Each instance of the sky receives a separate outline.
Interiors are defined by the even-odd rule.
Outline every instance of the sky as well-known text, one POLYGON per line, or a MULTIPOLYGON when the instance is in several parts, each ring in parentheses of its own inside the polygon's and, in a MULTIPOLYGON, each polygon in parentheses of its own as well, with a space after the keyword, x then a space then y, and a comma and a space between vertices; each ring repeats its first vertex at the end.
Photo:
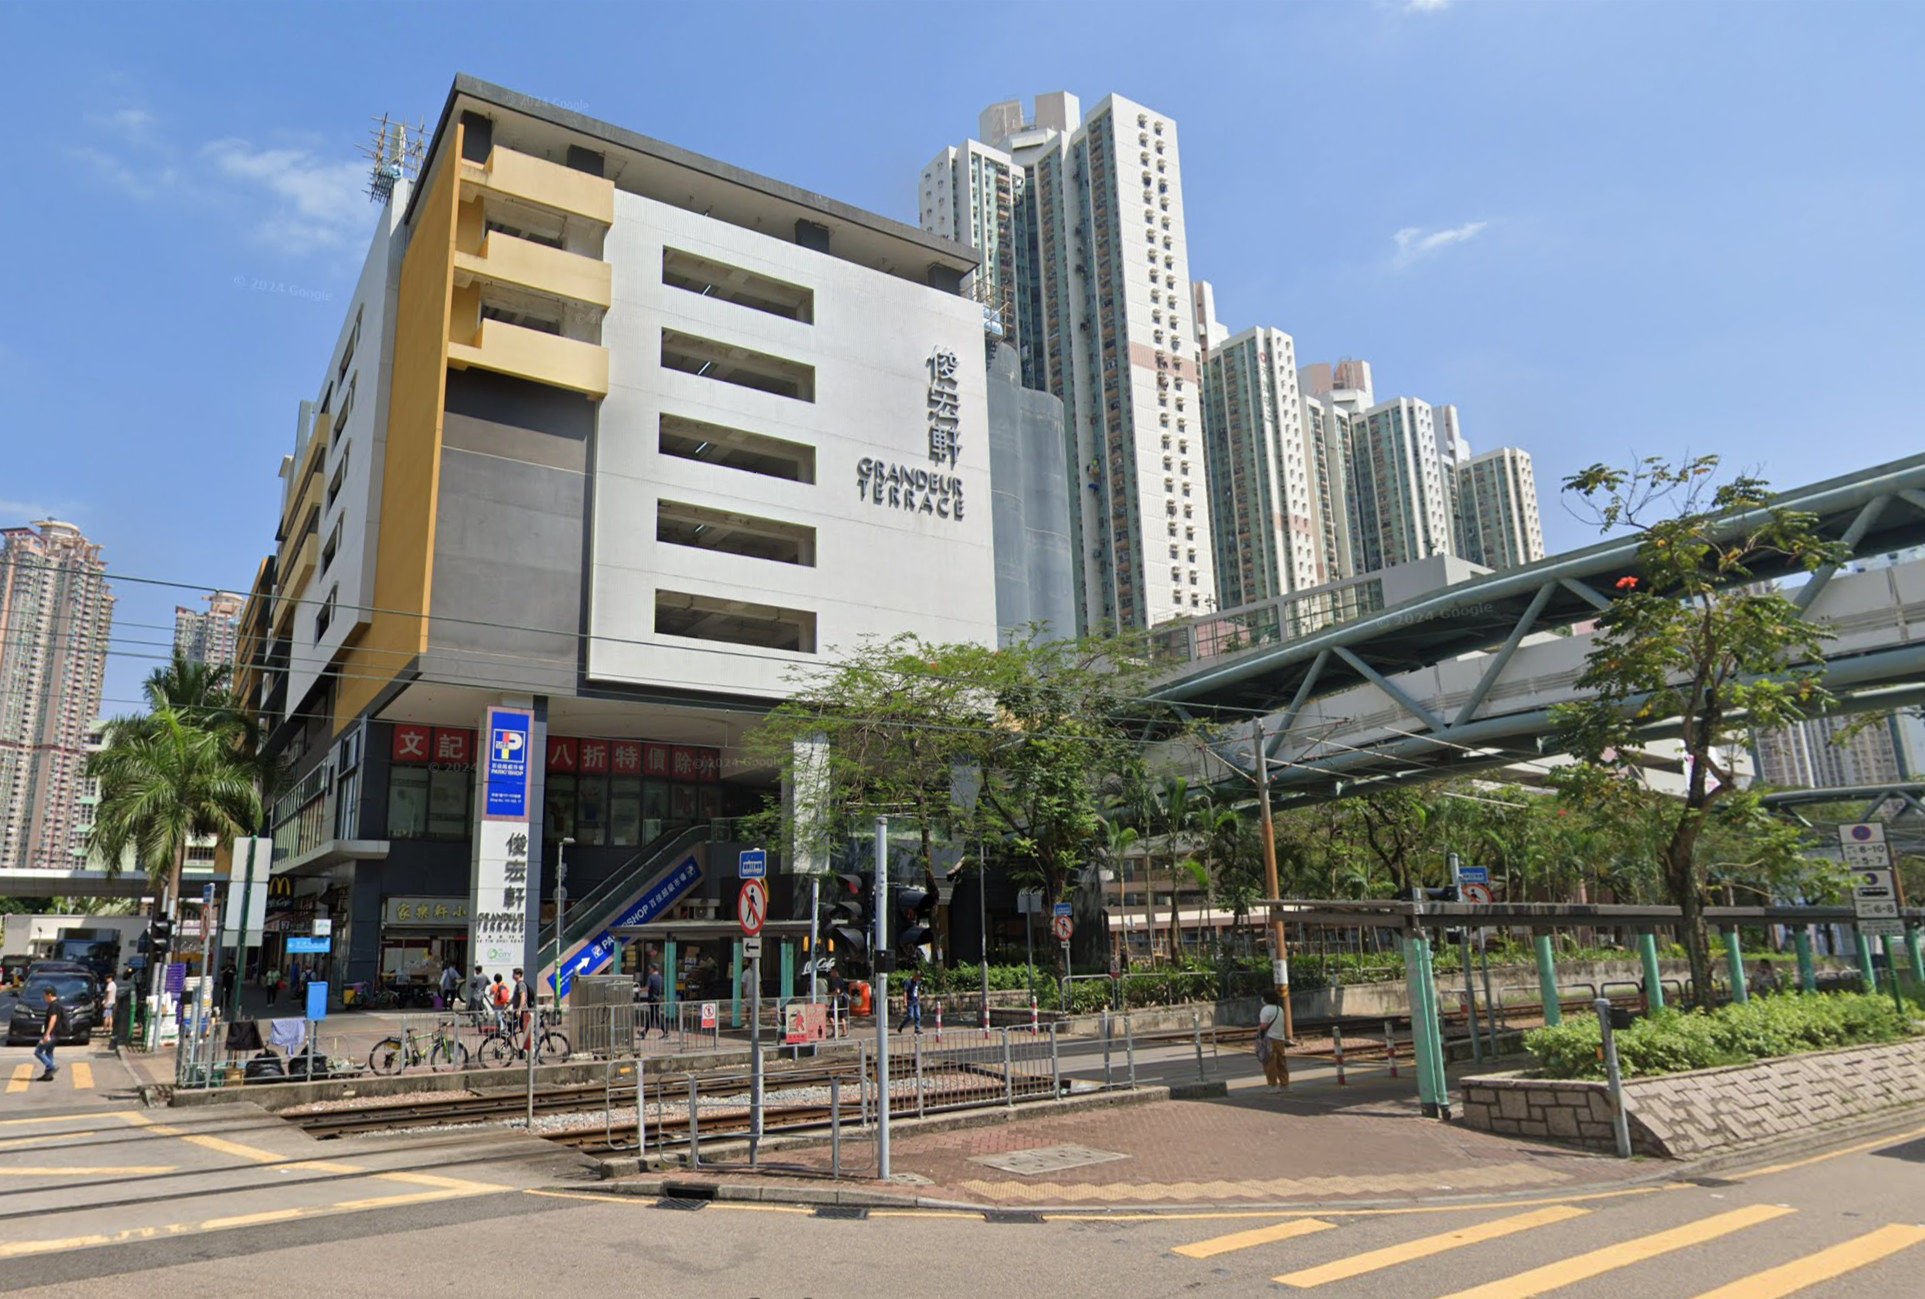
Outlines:
POLYGON ((315 397, 374 223, 358 149, 379 114, 434 123, 455 73, 463 72, 911 223, 918 172, 941 147, 963 141, 986 103, 1065 88, 1092 105, 1112 90, 1169 114, 1179 127, 1191 274, 1214 283, 1224 324, 1288 330, 1303 361, 1361 357, 1373 363, 1378 394, 1455 403, 1474 450, 1519 445, 1534 455, 1549 548, 1586 545, 1595 534, 1559 500, 1558 483, 1592 461, 1707 452, 1791 487, 1919 451, 1925 432, 1907 410, 1925 343, 1924 6, 1895 3, 1503 3, 1474 0, 1349 0, 1343 3, 902 3, 61 5, 0 0, 0 246, 8 254, 0 335, 0 527, 53 513, 102 543, 119 598, 105 712, 124 712, 170 637, 173 606, 197 596, 131 578, 245 589, 274 538, 280 457, 292 449, 298 401, 315 397))

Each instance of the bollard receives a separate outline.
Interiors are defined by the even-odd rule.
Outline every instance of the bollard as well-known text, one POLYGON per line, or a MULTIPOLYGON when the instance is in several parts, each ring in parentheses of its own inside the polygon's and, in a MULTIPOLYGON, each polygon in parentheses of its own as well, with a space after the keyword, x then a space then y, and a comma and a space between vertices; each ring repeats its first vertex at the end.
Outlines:
POLYGON ((638 1153, 639 1157, 638 1171, 646 1169, 646 1101, 645 1074, 642 1062, 638 1059, 636 1064, 638 1153))
POLYGON ((1031 1031, 1034 1036, 1039 1030, 1038 1005, 1036 997, 1032 994, 1031 1003, 1031 1031))
POLYGON ((688 1078, 689 1116, 688 1130, 689 1134, 689 1159, 691 1168, 700 1168, 699 1147, 699 1083, 695 1074, 689 1073, 688 1078))
POLYGON ((1611 1005, 1608 999, 1600 997, 1593 1004, 1599 1020, 1609 1089, 1612 1100, 1614 1134, 1617 1153, 1620 1158, 1630 1159, 1632 1152, 1628 1128, 1628 1120, 1623 1101, 1621 1072, 1611 1019, 1611 1005))
POLYGON ((1058 1046, 1058 1030, 1061 1026, 1053 1021, 1050 1033, 1050 1047, 1052 1078, 1052 1095, 1059 1098, 1063 1093, 1063 1089, 1058 1046))
POLYGON ((1005 1079, 1005 1099, 1007 1107, 1013 1108, 1013 1070, 1009 1032, 1006 1028, 1002 1032, 1003 1064, 1005 1079))
POLYGON ((1107 1092, 1113 1085, 1112 1070, 1112 1021, 1109 1009, 1105 1007, 1102 1013, 1102 1027, 1104 1087, 1107 1092))
POLYGON ((941 1000, 937 1000, 935 1007, 935 1043, 940 1044, 943 1039, 943 1006, 941 1000))
POLYGON ((921 1037, 917 1036, 914 1040, 914 1066, 917 1091, 916 1104, 918 1118, 925 1117, 924 1107, 923 1052, 921 1037))
POLYGON ((1193 1008, 1192 1013, 1195 1053, 1199 1076, 1199 1081, 1208 1081, 1203 1057, 1200 1024, 1200 1012, 1193 1008))
POLYGON ((1126 1009, 1124 1017, 1125 1041, 1129 1086, 1131 1090, 1136 1089, 1137 1085, 1132 1026, 1130 1017, 1126 1009))
POLYGON ((1336 1083, 1340 1086, 1347 1085, 1344 1057, 1341 1025, 1332 1025, 1333 1055, 1336 1073, 1336 1083))
POLYGON ((981 1006, 980 1026, 982 1035, 985 1040, 988 1038, 990 1029, 990 1013, 986 999, 981 1006))
POLYGON ((1395 1044, 1393 1022, 1387 1019, 1384 1023, 1384 1036, 1386 1055, 1388 1066, 1388 1076, 1393 1079, 1398 1078, 1397 1058, 1395 1052, 1395 1044))
POLYGON ((840 1076, 832 1074, 829 1081, 832 1169, 832 1179, 839 1180, 840 1170, 840 1076))

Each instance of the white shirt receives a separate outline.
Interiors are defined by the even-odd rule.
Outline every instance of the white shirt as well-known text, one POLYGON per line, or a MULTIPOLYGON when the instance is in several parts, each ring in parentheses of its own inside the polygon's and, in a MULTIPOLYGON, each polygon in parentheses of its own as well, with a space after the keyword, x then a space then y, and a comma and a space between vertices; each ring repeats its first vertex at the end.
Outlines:
POLYGON ((1259 1015, 1259 1036, 1266 1038, 1274 1038, 1272 1030, 1277 1027, 1281 1019, 1281 1007, 1266 1004, 1261 1009, 1259 1015))

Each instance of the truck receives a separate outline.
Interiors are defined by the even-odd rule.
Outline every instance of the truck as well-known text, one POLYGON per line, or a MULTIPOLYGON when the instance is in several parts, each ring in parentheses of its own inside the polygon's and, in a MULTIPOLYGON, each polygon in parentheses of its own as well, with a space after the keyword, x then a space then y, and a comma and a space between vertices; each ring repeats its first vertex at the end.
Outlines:
POLYGON ((83 964, 93 970, 104 985, 105 981, 116 974, 120 967, 120 935, 117 930, 104 928, 71 928, 60 931, 47 958, 83 964))

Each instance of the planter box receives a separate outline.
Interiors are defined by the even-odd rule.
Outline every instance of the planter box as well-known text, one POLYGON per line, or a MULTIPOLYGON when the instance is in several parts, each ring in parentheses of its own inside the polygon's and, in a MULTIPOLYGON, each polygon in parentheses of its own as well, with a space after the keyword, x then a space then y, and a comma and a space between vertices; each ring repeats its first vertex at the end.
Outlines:
MULTIPOLYGON (((1925 1102, 1925 1038, 1892 1044, 1846 1047, 1712 1069, 1626 1080, 1623 1089, 1633 1147, 1637 1152, 1658 1157, 1685 1158, 1780 1137, 1925 1102)), ((1464 1122, 1481 1130, 1555 1141, 1608 1152, 1615 1150, 1609 1089, 1603 1081, 1542 1079, 1520 1074, 1471 1076, 1462 1080, 1464 1122)))

